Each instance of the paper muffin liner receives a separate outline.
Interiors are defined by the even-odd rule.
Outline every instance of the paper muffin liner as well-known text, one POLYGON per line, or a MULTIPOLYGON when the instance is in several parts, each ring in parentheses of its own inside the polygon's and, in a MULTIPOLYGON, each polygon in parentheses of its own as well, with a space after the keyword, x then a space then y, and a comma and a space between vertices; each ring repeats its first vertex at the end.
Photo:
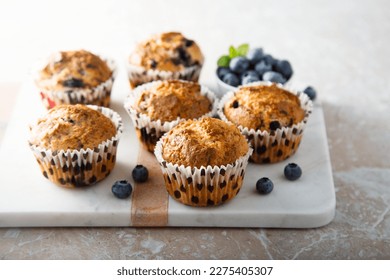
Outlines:
POLYGON ((245 170, 250 156, 253 150, 249 147, 248 152, 239 158, 233 163, 219 166, 193 167, 175 164, 164 160, 162 154, 162 147, 165 135, 157 143, 154 153, 161 167, 165 183, 166 189, 172 198, 186 205, 201 207, 210 206, 216 206, 224 203, 234 198, 239 192, 242 186, 245 174, 245 170))
POLYGON ((122 120, 119 114, 108 108, 91 105, 87 106, 102 113, 114 123, 117 133, 112 138, 101 143, 97 147, 78 150, 62 150, 54 151, 29 143, 31 149, 40 167, 43 176, 60 186, 70 188, 86 186, 99 182, 108 176, 115 165, 117 148, 123 128, 122 120))
MULTIPOLYGON (((305 93, 291 89, 278 83, 278 87, 287 91, 299 98, 300 104, 305 113, 304 119, 300 122, 290 127, 281 127, 274 131, 264 131, 251 129, 239 125, 238 127, 243 135, 247 138, 254 150, 250 160, 256 163, 273 163, 285 160, 295 153, 298 149, 309 117, 312 111, 313 106, 311 100, 305 93)), ((255 82, 238 88, 237 90, 228 92, 220 101, 217 109, 219 117, 226 122, 230 122, 225 115, 223 109, 226 102, 234 96, 239 89, 246 86, 263 85, 271 86, 272 82, 255 82)))
MULTIPOLYGON (((145 148, 151 152, 153 152, 156 144, 160 137, 164 134, 170 130, 180 122, 186 120, 178 117, 176 120, 163 122, 160 120, 152 120, 148 115, 138 112, 134 107, 138 99, 143 92, 156 85, 159 81, 154 81, 149 83, 139 86, 130 92, 125 101, 124 106, 129 115, 136 130, 138 138, 145 148)), ((201 85, 201 94, 207 97, 211 101, 212 105, 212 110, 206 114, 199 117, 199 118, 206 117, 211 117, 216 114, 217 106, 215 94, 210 90, 206 87, 201 85)))
POLYGON ((152 69, 147 69, 143 67, 131 64, 132 63, 127 63, 127 70, 130 86, 134 88, 140 85, 154 81, 161 80, 167 80, 172 79, 185 80, 189 81, 198 82, 200 74, 203 65, 194 65, 189 67, 185 67, 182 71, 167 71, 152 69))
POLYGON ((36 84, 40 91, 41 100, 46 108, 50 109, 57 105, 66 104, 87 104, 101 106, 105 107, 109 107, 110 103, 112 87, 117 75, 118 71, 114 60, 106 58, 101 57, 103 61, 107 64, 110 69, 112 73, 111 77, 104 82, 93 88, 77 88, 57 91, 53 90, 49 90, 39 87, 39 78, 35 79, 36 84))

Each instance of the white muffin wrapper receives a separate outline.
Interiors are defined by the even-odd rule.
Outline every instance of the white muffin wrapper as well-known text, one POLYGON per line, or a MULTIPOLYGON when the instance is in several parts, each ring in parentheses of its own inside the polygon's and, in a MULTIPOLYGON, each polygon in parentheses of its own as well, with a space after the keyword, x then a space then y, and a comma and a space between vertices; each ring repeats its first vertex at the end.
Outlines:
MULTIPOLYGON (((251 157, 251 161, 258 163, 269 163, 278 162, 286 159, 296 152, 298 148, 309 117, 312 112, 313 104, 309 97, 304 93, 279 84, 275 84, 280 88, 289 92, 299 98, 301 107, 305 112, 304 119, 300 122, 289 127, 283 127, 279 128, 274 131, 264 131, 251 129, 239 125, 238 127, 243 135, 246 137, 253 147, 254 151, 251 157)), ((255 82, 238 88, 225 94, 218 104, 217 109, 219 117, 226 122, 230 122, 224 114, 224 106, 227 101, 234 97, 236 92, 241 88, 249 86, 264 85, 269 86, 274 83, 269 82, 255 82)))
POLYGON ((136 87, 142 84, 148 83, 153 81, 162 80, 176 79, 197 82, 199 79, 200 73, 202 69, 202 65, 195 65, 187 67, 180 71, 168 71, 153 69, 148 69, 132 64, 128 62, 127 65, 127 71, 129 80, 132 87, 136 87))
POLYGON ((168 193, 176 200, 187 205, 196 206, 214 206, 222 204, 232 199, 237 195, 241 188, 243 183, 246 167, 250 156, 253 150, 249 147, 248 152, 239 158, 234 163, 218 166, 203 166, 199 168, 175 164, 170 162, 165 161, 162 155, 163 147, 163 142, 167 135, 164 135, 157 143, 154 153, 160 165, 164 178, 168 193))
MULTIPOLYGON (((143 92, 153 87, 162 81, 155 81, 139 86, 130 92, 126 99, 124 103, 124 107, 128 113, 130 117, 135 128, 142 131, 142 136, 153 135, 154 139, 154 144, 147 148, 153 153, 155 143, 162 135, 170 130, 179 123, 185 119, 178 117, 176 120, 163 122, 160 120, 153 120, 147 115, 139 112, 135 109, 136 103, 139 98, 143 92)), ((201 95, 206 96, 210 101, 212 105, 211 111, 206 114, 201 116, 197 119, 204 117, 212 117, 216 114, 217 110, 217 106, 216 97, 214 93, 205 86, 201 85, 201 95)), ((183 82, 190 82, 188 81, 182 81, 183 82)))
POLYGON ((31 149, 40 166, 42 172, 45 177, 57 184, 68 188, 91 185, 103 179, 108 176, 115 164, 117 148, 121 134, 123 130, 123 124, 120 115, 114 111, 108 108, 91 105, 86 105, 89 107, 100 112, 110 119, 114 124, 116 128, 116 135, 109 139, 99 144, 97 147, 77 150, 62 150, 54 151, 29 143, 31 149))
MULTIPOLYGON (((35 82, 37 86, 40 91, 42 101, 46 108, 48 109, 52 108, 57 105, 66 104, 90 104, 108 107, 110 102, 110 97, 113 84, 117 76, 118 72, 117 66, 114 60, 108 58, 100 57, 108 66, 111 70, 112 74, 110 78, 104 82, 93 88, 68 88, 60 91, 50 90, 45 89, 39 86, 39 75, 36 75, 35 82)), ((37 72, 41 70, 39 69, 37 72)))

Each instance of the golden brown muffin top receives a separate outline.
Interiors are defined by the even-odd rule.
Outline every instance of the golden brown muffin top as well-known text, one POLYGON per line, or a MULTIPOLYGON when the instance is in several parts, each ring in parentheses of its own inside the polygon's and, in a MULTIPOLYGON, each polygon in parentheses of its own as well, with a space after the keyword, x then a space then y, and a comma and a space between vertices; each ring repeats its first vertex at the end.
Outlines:
POLYGON ((106 62, 99 57, 85 50, 78 50, 76 51, 65 51, 56 53, 51 56, 47 65, 40 71, 38 81, 37 80, 38 86, 47 90, 64 90, 78 88, 93 88, 106 81, 111 77, 112 73, 106 62))
POLYGON ((89 148, 93 149, 103 142, 110 139, 116 135, 116 128, 113 122, 107 117, 100 112, 83 105, 78 104, 76 105, 59 105, 48 111, 47 115, 39 119, 35 125, 30 128, 30 143, 34 145, 40 146, 53 151, 72 149, 80 150, 89 148))
POLYGON ((188 120, 180 123, 167 133, 167 137, 163 139, 162 148, 162 155, 163 159, 174 164, 195 167, 218 166, 232 164, 239 158, 247 153, 249 148, 247 141, 236 126, 214 118, 203 118, 199 120, 188 120))
POLYGON ((134 65, 141 66, 147 69, 154 69, 168 71, 180 71, 187 67, 195 65, 203 65, 204 58, 199 47, 195 42, 184 37, 181 33, 175 32, 170 32, 168 33, 163 33, 155 35, 145 41, 138 44, 134 52, 129 56, 129 62, 134 65))
POLYGON ((169 80, 155 82, 155 85, 141 93, 140 96, 136 102, 136 110, 141 113, 148 115, 153 120, 160 120, 163 122, 176 120, 177 118, 190 119, 198 118, 206 114, 212 110, 212 103, 207 97, 201 94, 201 87, 198 83, 176 80, 169 80))
POLYGON ((283 127, 289 127, 300 122, 304 119, 305 113, 300 104, 298 97, 291 93, 273 84, 269 86, 265 85, 248 86, 242 87, 235 93, 235 96, 226 102, 223 109, 226 118, 237 125, 241 125, 250 129, 270 131, 283 127))

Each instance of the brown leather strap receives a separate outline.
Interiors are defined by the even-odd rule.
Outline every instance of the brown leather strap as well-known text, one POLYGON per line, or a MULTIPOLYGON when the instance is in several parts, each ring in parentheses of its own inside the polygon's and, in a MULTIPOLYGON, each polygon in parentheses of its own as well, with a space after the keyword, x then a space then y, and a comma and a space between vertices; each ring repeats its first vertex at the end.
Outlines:
POLYGON ((135 183, 135 185, 132 197, 131 218, 132 226, 137 227, 160 227, 167 226, 168 220, 168 194, 166 190, 164 181, 161 169, 153 153, 146 150, 141 146, 140 146, 138 158, 138 164, 144 165, 149 170, 149 177, 147 181, 143 183, 135 183))

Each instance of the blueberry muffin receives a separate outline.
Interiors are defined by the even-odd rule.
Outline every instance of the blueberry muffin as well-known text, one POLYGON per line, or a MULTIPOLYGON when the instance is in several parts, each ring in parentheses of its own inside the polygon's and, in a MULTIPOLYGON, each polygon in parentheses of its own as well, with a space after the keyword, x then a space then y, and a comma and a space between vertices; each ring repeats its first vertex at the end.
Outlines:
POLYGON ((109 106, 110 100, 111 90, 115 76, 115 70, 113 61, 108 60, 104 60, 98 56, 90 52, 83 50, 65 51, 52 54, 43 68, 38 71, 35 82, 40 91, 41 97, 44 104, 48 109, 52 108, 57 105, 64 104, 92 104, 102 106, 109 106))
POLYGON ((168 193, 176 200, 184 204, 194 206, 215 206, 233 199, 239 191, 242 185, 248 160, 252 150, 249 146, 246 139, 235 125, 213 118, 206 117, 198 120, 187 120, 174 127, 159 140, 156 146, 155 155, 161 166, 168 193))
POLYGON ((125 107, 131 118, 138 137, 145 148, 152 152, 154 151, 155 145, 159 138, 182 120, 199 118, 203 116, 212 116, 216 111, 216 106, 214 94, 205 87, 195 82, 179 80, 168 80, 164 81, 157 81, 148 83, 140 86, 131 92, 125 102, 125 107))
POLYGON ((242 86, 233 92, 228 93, 221 101, 218 107, 218 114, 223 120, 232 122, 239 127, 241 131, 248 139, 254 149, 251 160, 257 163, 270 163, 281 161, 289 157, 296 152, 300 144, 305 126, 312 109, 312 104, 306 94, 289 90, 279 84, 268 83, 261 82, 242 86))
POLYGON ((143 42, 139 43, 129 57, 128 62, 128 74, 131 87, 135 87, 141 84, 157 80, 178 79, 193 81, 197 82, 199 78, 200 73, 204 60, 203 55, 198 45, 192 40, 185 38, 181 33, 175 32, 168 32, 154 35, 143 42))
POLYGON ((78 105, 59 105, 48 111, 46 115, 38 120, 35 124, 30 127, 30 133, 29 144, 34 154, 44 176, 58 185, 66 187, 76 187, 90 185, 95 183, 107 177, 115 165, 116 151, 120 135, 122 131, 122 122, 120 116, 113 111, 107 108, 90 105, 78 105))

